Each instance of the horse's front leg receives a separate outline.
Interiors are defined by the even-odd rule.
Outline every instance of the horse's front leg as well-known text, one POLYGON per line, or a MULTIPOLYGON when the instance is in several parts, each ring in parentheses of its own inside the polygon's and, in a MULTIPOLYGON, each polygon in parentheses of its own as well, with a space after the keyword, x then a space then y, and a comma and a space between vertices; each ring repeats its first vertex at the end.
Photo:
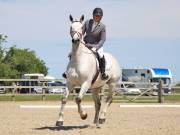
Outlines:
POLYGON ((61 106, 59 116, 59 118, 56 123, 56 126, 62 126, 64 121, 63 117, 64 113, 64 109, 69 95, 70 91, 73 89, 73 85, 72 85, 68 83, 67 84, 67 89, 65 91, 63 96, 61 100, 61 106))
POLYGON ((80 115, 81 119, 85 120, 87 117, 87 113, 86 112, 82 110, 81 101, 84 95, 90 87, 91 83, 89 82, 84 82, 81 86, 81 87, 80 91, 77 97, 76 98, 76 102, 78 106, 78 111, 80 115))

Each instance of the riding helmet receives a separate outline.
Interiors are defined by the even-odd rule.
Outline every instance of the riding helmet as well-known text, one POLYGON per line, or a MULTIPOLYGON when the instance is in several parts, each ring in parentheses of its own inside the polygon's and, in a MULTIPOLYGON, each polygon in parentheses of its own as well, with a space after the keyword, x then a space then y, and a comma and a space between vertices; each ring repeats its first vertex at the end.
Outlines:
POLYGON ((103 16, 103 10, 100 8, 95 8, 93 11, 93 16, 103 16))

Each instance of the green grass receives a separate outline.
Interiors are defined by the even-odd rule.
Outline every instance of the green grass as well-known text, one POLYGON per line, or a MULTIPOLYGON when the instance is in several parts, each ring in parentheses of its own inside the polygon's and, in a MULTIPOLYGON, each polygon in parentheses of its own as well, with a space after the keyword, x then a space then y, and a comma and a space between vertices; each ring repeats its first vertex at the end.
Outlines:
POLYGON ((5 94, 2 95, 1 93, 0 97, 0 101, 12 101, 12 96, 10 95, 3 95, 5 94))
POLYGON ((14 100, 17 101, 37 101, 42 100, 42 96, 40 95, 32 95, 34 96, 30 95, 26 94, 28 95, 15 95, 14 100))
POLYGON ((180 101, 180 95, 167 95, 169 96, 164 96, 164 100, 166 101, 167 100, 176 101, 180 101))
MULTIPOLYGON (((1 94, 0 97, 0 101, 42 101, 43 99, 43 95, 46 102, 47 101, 57 101, 61 100, 61 99, 63 95, 61 94, 46 94, 45 96, 42 94, 17 94, 13 96, 14 95, 8 94, 1 94)), ((85 95, 83 98, 83 100, 87 101, 91 101, 92 100, 92 96, 88 95, 85 95)), ((75 96, 73 95, 69 95, 68 100, 75 100, 75 96)))
MULTIPOLYGON (((10 94, 0 94, 0 101, 42 101, 43 99, 43 95, 41 94, 17 94, 13 96, 10 94)), ((142 96, 138 98, 132 103, 156 103, 158 100, 159 99, 155 96, 150 96, 152 97, 146 96, 142 96)), ((131 103, 130 99, 131 100, 133 99, 137 96, 116 96, 113 98, 113 102, 116 102, 131 103)), ((47 101, 57 101, 61 100, 62 96, 62 94, 46 94, 44 98, 46 102, 47 101)), ((167 95, 169 96, 164 96, 164 101, 167 102, 176 101, 180 102, 180 95, 167 95)), ((86 95, 83 97, 83 101, 92 101, 92 96, 90 95, 86 95)), ((69 95, 68 100, 75 100, 75 97, 77 96, 71 95, 69 95)))

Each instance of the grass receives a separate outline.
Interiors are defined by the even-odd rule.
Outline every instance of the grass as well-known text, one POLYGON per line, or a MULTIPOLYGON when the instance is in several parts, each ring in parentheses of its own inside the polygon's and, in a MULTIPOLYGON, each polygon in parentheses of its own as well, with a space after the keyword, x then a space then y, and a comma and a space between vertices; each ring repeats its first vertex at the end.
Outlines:
MULTIPOLYGON (((45 102, 46 101, 57 101, 62 100, 60 99, 64 96, 61 94, 45 94, 47 95, 39 94, 14 94, 16 95, 8 94, 0 94, 0 101, 42 101, 44 97, 45 102)), ((85 95, 83 98, 83 100, 87 101, 91 101, 92 100, 92 96, 88 95, 85 95)), ((68 100, 75 100, 75 96, 73 95, 69 95, 68 100)))
MULTIPOLYGON (((44 100, 47 101, 60 101, 61 97, 62 99, 62 94, 46 94, 45 96, 42 94, 15 94, 14 96, 10 94, 0 94, 0 101, 42 101, 44 96, 44 100)), ((158 99, 157 96, 142 96, 138 98, 132 103, 157 103, 158 99)), ((121 102, 126 103, 131 103, 131 100, 135 98, 137 96, 116 96, 113 98, 113 102, 117 103, 121 102)), ((168 96, 164 96, 164 101, 167 102, 176 101, 180 102, 180 95, 166 95, 168 96)), ((90 95, 85 95, 83 98, 84 101, 92 101, 92 96, 90 95)), ((75 97, 77 96, 71 95, 69 95, 68 100, 75 100, 75 97)))
POLYGON ((5 94, 2 95, 1 93, 0 97, 0 101, 12 101, 12 96, 10 95, 3 95, 5 94))
POLYGON ((180 101, 180 95, 167 95, 169 96, 164 96, 164 100, 166 101, 167 100, 176 101, 180 101))

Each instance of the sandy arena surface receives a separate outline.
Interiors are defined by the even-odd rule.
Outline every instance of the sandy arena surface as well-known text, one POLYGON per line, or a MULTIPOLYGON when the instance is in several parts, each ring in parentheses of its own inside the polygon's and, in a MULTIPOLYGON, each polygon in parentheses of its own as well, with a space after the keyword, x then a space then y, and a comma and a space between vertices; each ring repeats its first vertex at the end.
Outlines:
MULTIPOLYGON (((65 111, 64 126, 60 128, 55 127, 55 123, 58 118, 59 109, 20 109, 19 105, 58 105, 59 102, 48 102, 0 102, 0 135, 93 135, 91 134, 98 135, 180 135, 180 108, 120 108, 118 103, 113 103, 109 109, 107 116, 106 123, 102 125, 100 129, 98 129, 93 125, 94 109, 85 109, 88 114, 87 120, 81 120, 77 111, 77 109, 71 109, 67 108, 65 111)), ((75 104, 72 102, 67 103, 70 105, 75 104)), ((88 102, 86 104, 92 104, 94 103, 88 102)))

